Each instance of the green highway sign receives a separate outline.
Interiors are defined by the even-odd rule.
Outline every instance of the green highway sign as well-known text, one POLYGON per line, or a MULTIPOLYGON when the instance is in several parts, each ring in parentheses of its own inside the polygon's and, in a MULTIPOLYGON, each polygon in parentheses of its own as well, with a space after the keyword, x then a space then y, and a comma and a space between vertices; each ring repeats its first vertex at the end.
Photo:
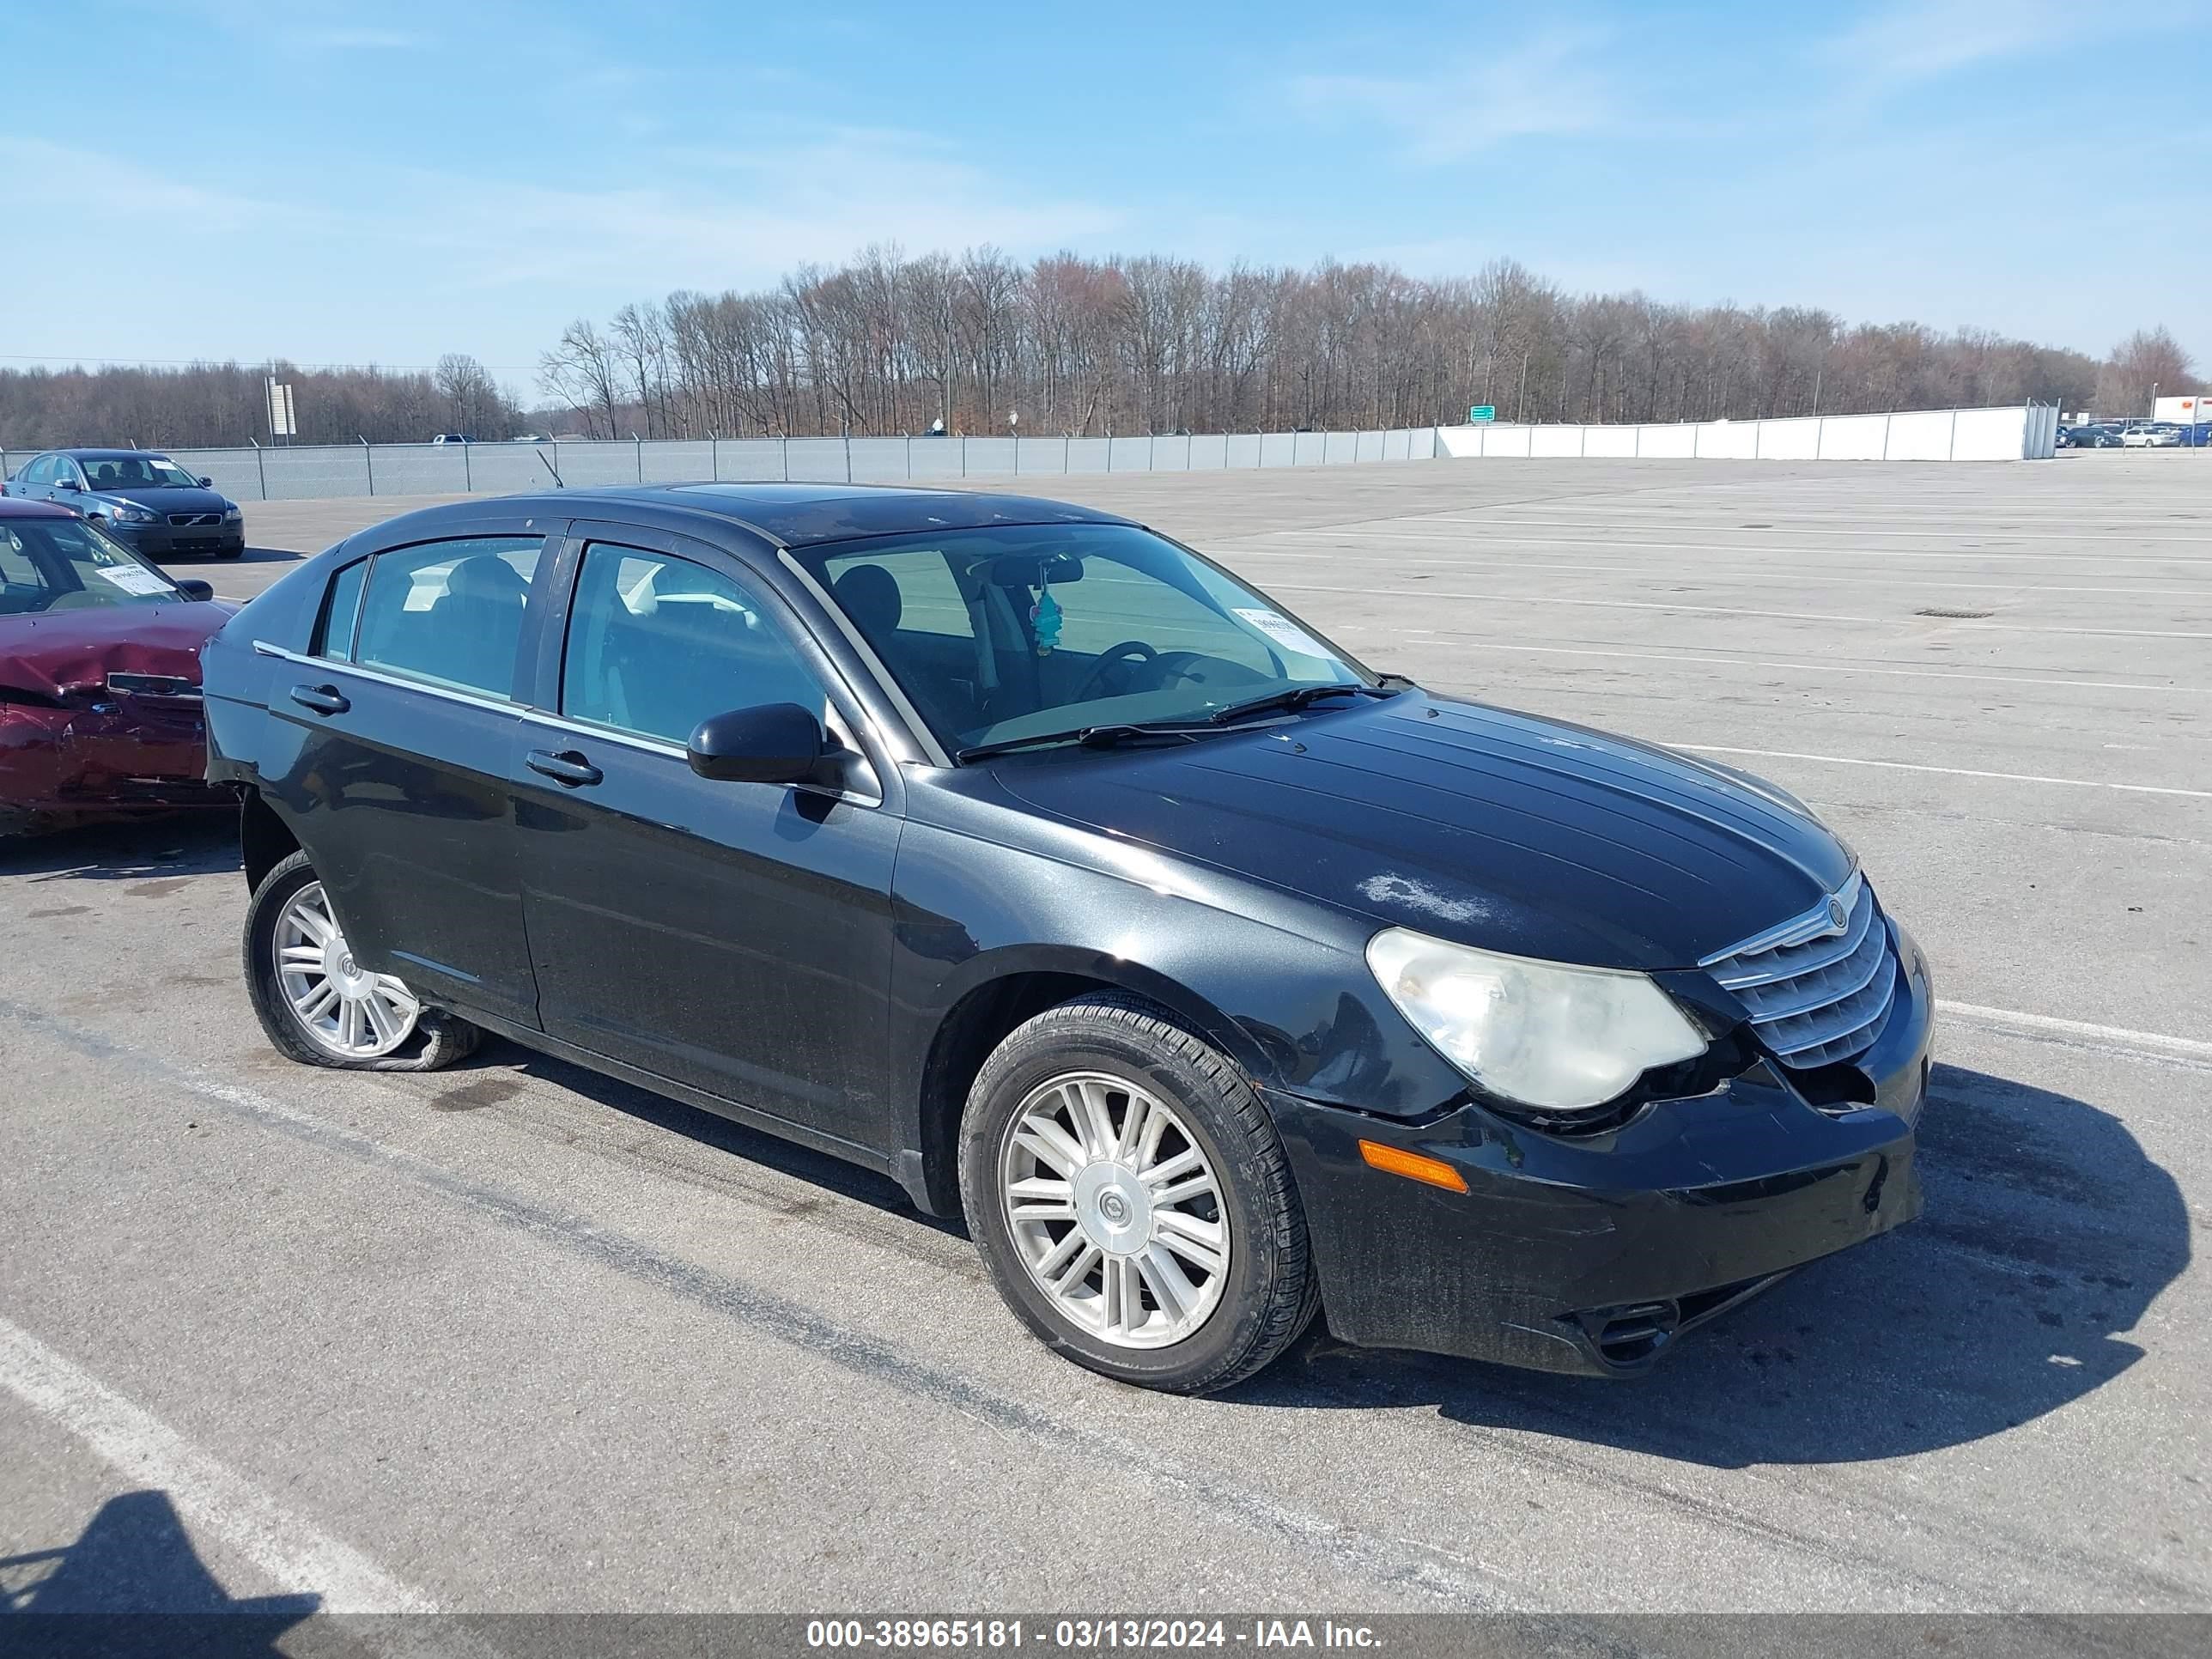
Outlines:
POLYGON ((1469 412, 1469 422, 1494 422, 1496 412, 1493 405, 1476 405, 1471 407, 1469 412))

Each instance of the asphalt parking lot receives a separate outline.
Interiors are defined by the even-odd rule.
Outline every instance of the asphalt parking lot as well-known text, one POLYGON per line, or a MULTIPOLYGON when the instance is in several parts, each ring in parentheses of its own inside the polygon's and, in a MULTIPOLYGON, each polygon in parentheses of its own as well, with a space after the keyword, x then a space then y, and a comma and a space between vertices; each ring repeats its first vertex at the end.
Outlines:
MULTIPOLYGON (((958 1235, 916 1218, 887 1182, 501 1043, 456 1071, 417 1079, 310 1072, 268 1050, 239 981, 242 884, 224 825, 167 824, 62 836, 0 849, 0 1576, 76 1572, 84 1604, 318 1595, 326 1608, 1000 1610, 1838 1609, 2203 1610, 2212 1607, 2212 1279, 2191 1260, 2212 1175, 2212 456, 2110 452, 1986 466, 1484 461, 1071 480, 1063 494, 1136 514, 1222 559, 1367 659, 1437 687, 1691 748, 1784 781, 1836 824, 1933 958, 1945 1005, 1926 1139, 1927 1217, 1821 1265, 1698 1335, 1645 1381, 1613 1384, 1310 1344, 1228 1397, 1196 1402, 1125 1390, 1053 1358, 1019 1332, 958 1235)), ((242 597, 337 535, 407 504, 383 501, 253 507, 247 562, 188 568, 242 597)))

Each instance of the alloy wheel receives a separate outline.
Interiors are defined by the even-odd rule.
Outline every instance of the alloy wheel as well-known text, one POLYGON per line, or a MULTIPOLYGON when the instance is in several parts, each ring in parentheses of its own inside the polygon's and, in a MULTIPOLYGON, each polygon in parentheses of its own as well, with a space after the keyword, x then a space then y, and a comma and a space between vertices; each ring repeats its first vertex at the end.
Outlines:
POLYGON ((1188 1122, 1172 1105, 1124 1079, 1098 1073, 1071 1073, 1051 1079, 1031 1091, 1014 1115, 999 1158, 1001 1200, 1018 1254, 1033 1281, 1066 1320, 1107 1344, 1128 1348, 1159 1348, 1183 1340, 1202 1327, 1223 1299, 1231 1249, 1228 1213, 1216 1172, 1188 1122))
POLYGON ((372 972, 358 968, 331 909, 321 882, 308 882, 286 902, 275 927, 272 946, 276 979, 283 998, 302 1031, 319 1049, 346 1060, 376 1059, 392 1053, 413 1033, 421 1015, 421 1005, 400 979, 372 972))

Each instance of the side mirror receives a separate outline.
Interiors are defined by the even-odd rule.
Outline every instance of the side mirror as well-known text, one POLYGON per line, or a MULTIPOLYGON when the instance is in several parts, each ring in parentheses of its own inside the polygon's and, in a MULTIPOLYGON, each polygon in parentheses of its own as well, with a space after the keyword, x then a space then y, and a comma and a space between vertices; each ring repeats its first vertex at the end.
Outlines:
POLYGON ((210 602, 216 597, 212 585, 204 580, 186 579, 179 580, 174 584, 186 599, 194 602, 210 602))
POLYGON ((838 769, 823 723, 811 711, 787 702, 742 708, 708 717, 694 729, 687 746, 688 761, 695 774, 712 780, 789 784, 836 783, 838 769))
POLYGON ((82 487, 76 480, 66 478, 56 479, 56 487, 62 489, 78 492, 82 487))
POLYGON ((198 480, 198 486, 204 489, 213 489, 213 481, 211 477, 200 477, 198 480))

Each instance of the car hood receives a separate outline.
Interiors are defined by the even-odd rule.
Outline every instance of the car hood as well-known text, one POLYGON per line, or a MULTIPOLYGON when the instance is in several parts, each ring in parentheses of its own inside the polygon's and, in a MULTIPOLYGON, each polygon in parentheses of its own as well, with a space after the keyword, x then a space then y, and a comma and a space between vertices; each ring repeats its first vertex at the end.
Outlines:
POLYGON ((199 650, 228 619, 233 608, 219 603, 180 601, 175 604, 94 607, 50 613, 0 617, 0 686, 52 698, 102 686, 111 672, 164 675, 199 682, 199 650))
POLYGON ((1474 703, 1413 693, 1183 746, 1093 755, 1048 752, 997 764, 999 783, 1035 810, 1365 915, 1474 946, 1542 958, 1650 971, 1688 967, 1807 910, 1849 877, 1852 856, 1833 835, 1783 797, 1740 774, 1670 750, 1577 726, 1474 703))
POLYGON ((82 492, 86 499, 137 505, 161 514, 222 512, 232 504, 216 490, 195 487, 155 488, 125 487, 113 489, 82 492))

